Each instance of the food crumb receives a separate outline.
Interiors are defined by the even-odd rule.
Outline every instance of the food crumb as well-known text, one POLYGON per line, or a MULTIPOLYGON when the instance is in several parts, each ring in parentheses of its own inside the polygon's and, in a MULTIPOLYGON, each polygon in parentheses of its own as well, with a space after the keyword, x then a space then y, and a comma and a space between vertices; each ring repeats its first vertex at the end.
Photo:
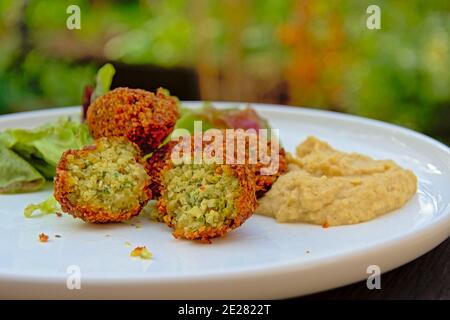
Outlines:
POLYGON ((108 234, 106 234, 105 237, 110 237, 110 235, 108 234))
POLYGON ((61 238, 61 235, 57 234, 56 233, 55 238, 61 238))
POLYGON ((305 252, 308 254, 311 252, 308 250, 305 252))
POLYGON ((329 223, 328 222, 324 222, 322 225, 323 228, 328 228, 329 227, 329 223))
POLYGON ((56 216, 59 218, 62 217, 62 213, 58 212, 56 212, 56 216))
POLYGON ((137 247, 131 251, 130 256, 135 257, 139 257, 143 259, 147 259, 147 260, 152 258, 152 253, 144 246, 142 247, 137 247))
POLYGON ((125 246, 130 247, 131 247, 131 243, 127 241, 125 242, 125 246))
POLYGON ((49 237, 47 237, 49 236, 43 233, 40 233, 39 236, 39 241, 43 243, 49 242, 48 241, 49 237))

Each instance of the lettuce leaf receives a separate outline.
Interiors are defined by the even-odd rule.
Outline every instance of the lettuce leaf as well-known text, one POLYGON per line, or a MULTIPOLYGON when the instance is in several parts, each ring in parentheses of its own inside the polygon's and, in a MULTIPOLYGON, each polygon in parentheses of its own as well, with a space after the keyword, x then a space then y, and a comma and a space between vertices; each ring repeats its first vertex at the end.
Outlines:
POLYGON ((93 102, 99 97, 103 95, 109 91, 112 83, 112 81, 116 71, 113 65, 109 63, 107 63, 98 70, 96 77, 96 82, 94 90, 91 97, 91 103, 93 102))
POLYGON ((30 204, 24 209, 24 213, 25 217, 30 218, 34 215, 35 212, 40 212, 41 215, 56 213, 60 208, 59 204, 53 196, 50 196, 49 198, 39 203, 35 204, 30 204))
POLYGON ((26 192, 35 191, 41 188, 45 182, 45 178, 31 165, 13 151, 0 144, 0 193, 5 193, 26 192))
POLYGON ((258 113, 249 106, 243 109, 237 108, 229 108, 221 109, 213 107, 211 104, 206 103, 203 107, 197 110, 184 108, 181 109, 181 116, 176 124, 175 129, 179 128, 186 129, 192 134, 194 133, 194 121, 202 121, 202 130, 205 131, 211 128, 224 129, 253 129, 257 130, 262 129, 271 129, 266 119, 260 117, 258 113))
POLYGON ((83 90, 82 101, 82 121, 86 120, 88 108, 96 99, 105 94, 109 91, 116 71, 112 64, 107 63, 103 66, 97 71, 95 83, 95 87, 90 84, 85 86, 83 90))
POLYGON ((0 144, 10 149, 26 160, 46 178, 50 179, 54 177, 57 165, 63 152, 70 149, 79 149, 92 142, 87 126, 78 122, 73 121, 69 118, 62 118, 55 122, 31 130, 23 129, 8 129, 0 133, 0 144))

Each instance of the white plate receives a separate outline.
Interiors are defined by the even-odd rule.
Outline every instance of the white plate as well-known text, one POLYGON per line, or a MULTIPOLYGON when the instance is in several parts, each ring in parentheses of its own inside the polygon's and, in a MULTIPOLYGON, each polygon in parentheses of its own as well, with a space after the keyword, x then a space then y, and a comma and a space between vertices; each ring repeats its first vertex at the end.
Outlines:
MULTIPOLYGON (((169 227, 140 218, 143 227, 137 228, 127 224, 90 225, 66 215, 61 218, 51 215, 30 219, 23 218, 23 209, 28 203, 43 200, 51 193, 51 186, 45 191, 35 193, 12 195, 0 195, 0 298, 139 298, 181 299, 214 298, 284 298, 302 295, 341 286, 367 278, 368 265, 377 265, 385 272, 408 262, 427 252, 450 236, 450 152, 447 147, 419 133, 384 123, 341 114, 280 106, 254 104, 255 109, 270 120, 272 127, 279 128, 282 142, 287 150, 291 151, 308 135, 315 135, 342 150, 361 152, 379 159, 388 158, 415 172, 419 179, 419 189, 416 195, 401 209, 366 223, 325 229, 319 226, 304 224, 278 224, 271 218, 254 216, 241 227, 210 245, 173 239, 169 227), (129 257, 132 247, 126 247, 125 242, 131 243, 133 247, 146 245, 154 255, 154 260, 148 261, 129 257), (68 277, 77 273, 78 267, 81 275, 81 290, 69 290, 66 286, 68 277), (49 243, 39 243, 38 236, 42 231, 50 236, 49 243), (62 238, 53 238, 58 233, 62 238)), ((33 127, 64 115, 78 115, 79 108, 63 108, 0 117, 0 130, 10 127, 33 127)), ((187 103, 193 107, 199 104, 187 103)))

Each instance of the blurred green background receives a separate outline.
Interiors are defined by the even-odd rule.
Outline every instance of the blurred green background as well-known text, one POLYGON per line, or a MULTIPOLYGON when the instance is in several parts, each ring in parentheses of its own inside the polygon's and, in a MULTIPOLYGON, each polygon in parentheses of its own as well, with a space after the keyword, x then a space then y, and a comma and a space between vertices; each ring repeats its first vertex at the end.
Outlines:
POLYGON ((132 1, 74 0, 66 1, 44 0, 0 0, 0 114, 40 108, 80 104, 83 85, 92 83, 96 68, 110 60, 118 70, 113 86, 125 85, 153 89, 161 85, 182 99, 191 99, 283 103, 351 113, 395 123, 424 132, 448 143, 450 139, 450 0, 369 1, 235 0, 148 0, 132 1), (375 3, 381 7, 381 30, 370 30, 366 27, 367 7, 375 3), (81 30, 66 29, 67 6, 77 4, 81 10, 81 30))

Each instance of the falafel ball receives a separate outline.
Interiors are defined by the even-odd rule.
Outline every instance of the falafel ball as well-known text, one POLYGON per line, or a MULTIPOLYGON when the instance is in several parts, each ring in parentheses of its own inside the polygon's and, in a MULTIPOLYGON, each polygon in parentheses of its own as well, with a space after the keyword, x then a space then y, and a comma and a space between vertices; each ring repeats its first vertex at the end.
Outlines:
POLYGON ((177 238, 183 238, 191 240, 199 239, 209 243, 211 238, 220 237, 243 224, 253 213, 256 209, 255 182, 254 170, 252 166, 245 164, 208 163, 204 161, 200 164, 188 163, 174 163, 170 156, 165 156, 165 164, 160 171, 159 178, 161 198, 157 201, 161 220, 174 229, 173 235, 177 238))
MULTIPOLYGON (((274 182, 283 174, 287 171, 287 163, 285 150, 281 147, 278 148, 278 168, 274 174, 266 175, 262 174, 262 169, 267 167, 267 162, 262 162, 260 155, 258 155, 258 162, 254 165, 255 183, 256 196, 259 198, 263 196, 267 191, 269 191, 274 182)), ((167 144, 156 150, 152 156, 147 159, 147 168, 152 181, 150 188, 152 192, 152 196, 156 199, 160 197, 161 191, 160 173, 166 163, 170 158, 171 151, 178 142, 176 141, 169 141, 167 144)), ((271 157, 271 146, 272 142, 269 141, 267 146, 268 156, 271 157)))
POLYGON ((87 123, 90 131, 94 138, 114 136, 124 136, 139 146, 144 153, 148 153, 157 148, 172 131, 179 116, 178 99, 169 95, 168 91, 160 87, 155 94, 141 89, 117 88, 96 99, 89 107, 87 113, 87 123))
POLYGON ((63 211, 68 213, 75 217, 91 223, 101 223, 125 221, 138 214, 151 197, 151 193, 149 188, 150 182, 139 148, 124 137, 109 137, 96 140, 95 145, 86 147, 81 150, 69 150, 64 152, 57 167, 54 188, 55 199, 59 202, 63 211))

